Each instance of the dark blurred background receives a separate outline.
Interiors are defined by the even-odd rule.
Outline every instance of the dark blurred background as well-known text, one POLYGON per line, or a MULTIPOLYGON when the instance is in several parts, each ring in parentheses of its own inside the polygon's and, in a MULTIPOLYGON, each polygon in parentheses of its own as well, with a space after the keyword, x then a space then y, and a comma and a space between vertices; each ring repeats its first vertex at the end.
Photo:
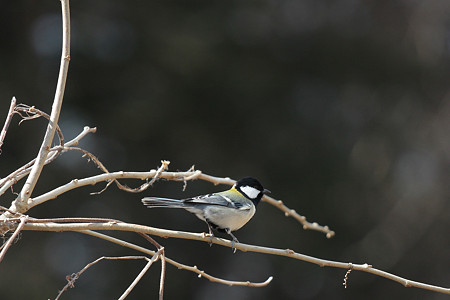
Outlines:
MULTIPOLYGON (((98 127, 97 133, 83 139, 81 146, 98 156, 110 171, 144 171, 158 167, 161 159, 171 160, 171 170, 188 170, 192 165, 210 175, 238 178, 249 175, 257 177, 274 196, 312 221, 331 226, 337 235, 329 240, 321 233, 303 230, 297 222, 266 203, 261 203, 253 220, 235 234, 244 243, 292 249, 304 254, 344 262, 365 263, 407 278, 446 287, 450 287, 450 205, 449 201, 450 119, 450 2, 446 0, 416 1, 314 1, 82 1, 72 1, 72 45, 70 69, 60 124, 67 140, 76 136, 85 126, 98 127)), ((232 251, 228 248, 192 241, 156 238, 165 246, 168 257, 226 279, 262 281, 273 274, 275 280, 266 288, 229 287, 198 278, 195 274, 167 266, 165 299, 384 299, 448 299, 445 295, 411 288, 365 273, 351 272, 347 290, 341 286, 346 270, 326 268, 281 257, 232 251)), ((12 98, 50 113, 58 73, 61 47, 61 17, 59 1, 0 1, 0 117, 4 120, 12 98)), ((135 251, 76 233, 23 232, 21 240, 10 249, 0 268, 1 299, 52 299, 65 284, 65 278, 100 256, 137 255, 135 251)), ((142 194, 128 194, 112 186, 101 195, 88 195, 103 188, 105 184, 74 190, 29 211, 32 217, 104 217, 169 229, 204 232, 207 226, 185 211, 144 209, 139 200, 146 195, 183 198, 227 188, 203 182, 191 182, 184 193, 182 183, 161 181, 142 194)), ((87 271, 61 299, 117 299, 144 266, 144 261, 103 261, 87 271)), ((45 120, 33 120, 19 125, 16 117, 9 129, 0 159, 2 178, 36 156, 46 125, 45 120)), ((74 179, 98 174, 100 170, 76 153, 67 153, 45 168, 34 194, 38 195, 74 179)), ((160 267, 157 263, 130 294, 130 299, 157 298, 160 267)), ((134 234, 110 233, 128 241, 150 247, 146 241, 134 234)), ((8 207, 15 196, 10 192, 3 195, 0 204, 8 207)), ((123 181, 130 186, 139 186, 140 181, 123 181)), ((23 181, 13 187, 18 192, 23 181)))

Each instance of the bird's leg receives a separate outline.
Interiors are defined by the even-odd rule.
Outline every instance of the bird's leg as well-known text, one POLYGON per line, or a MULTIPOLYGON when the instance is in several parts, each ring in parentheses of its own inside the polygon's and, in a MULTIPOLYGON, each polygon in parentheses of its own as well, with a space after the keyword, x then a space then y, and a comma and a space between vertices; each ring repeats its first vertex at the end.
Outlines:
POLYGON ((239 243, 238 239, 234 236, 229 228, 226 228, 225 230, 227 234, 228 234, 233 238, 232 243, 232 248, 233 254, 234 252, 235 254, 237 249, 234 247, 235 243, 239 243))
POLYGON ((212 244, 212 240, 214 237, 213 231, 211 225, 210 226, 209 222, 206 222, 208 226, 209 230, 209 235, 211 239, 210 243, 209 241, 209 246, 211 247, 213 243, 212 244))

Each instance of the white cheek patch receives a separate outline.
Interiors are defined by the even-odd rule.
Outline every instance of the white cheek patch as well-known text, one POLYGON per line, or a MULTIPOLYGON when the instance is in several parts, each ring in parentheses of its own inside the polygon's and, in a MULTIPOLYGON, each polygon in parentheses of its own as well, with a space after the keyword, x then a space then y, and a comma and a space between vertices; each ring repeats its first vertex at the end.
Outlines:
POLYGON ((250 186, 241 186, 240 188, 242 192, 246 194, 249 198, 253 199, 257 198, 259 194, 261 191, 250 186))

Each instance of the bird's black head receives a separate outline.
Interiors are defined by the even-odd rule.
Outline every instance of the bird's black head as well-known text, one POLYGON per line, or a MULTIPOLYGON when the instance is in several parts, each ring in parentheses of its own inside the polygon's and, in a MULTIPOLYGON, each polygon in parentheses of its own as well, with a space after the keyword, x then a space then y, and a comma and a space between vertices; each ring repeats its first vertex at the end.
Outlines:
POLYGON ((246 177, 237 181, 235 185, 234 186, 237 190, 247 198, 251 200, 256 205, 258 204, 264 194, 270 193, 270 191, 266 189, 264 189, 260 182, 256 179, 251 177, 246 177))

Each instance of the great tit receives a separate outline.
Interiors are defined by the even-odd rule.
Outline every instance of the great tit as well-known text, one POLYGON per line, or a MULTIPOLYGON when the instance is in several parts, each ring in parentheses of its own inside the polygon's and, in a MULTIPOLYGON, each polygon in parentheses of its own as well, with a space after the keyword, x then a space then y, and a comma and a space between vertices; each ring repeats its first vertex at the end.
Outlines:
POLYGON ((239 180, 228 190, 181 200, 156 197, 146 197, 142 199, 142 203, 149 208, 161 207, 176 208, 182 208, 194 214, 200 219, 206 222, 208 226, 210 236, 214 237, 212 229, 225 232, 233 238, 232 248, 234 248, 234 244, 239 242, 232 232, 241 228, 252 218, 255 213, 257 204, 259 203, 263 195, 271 192, 263 187, 259 181, 251 177, 246 177, 239 180))

